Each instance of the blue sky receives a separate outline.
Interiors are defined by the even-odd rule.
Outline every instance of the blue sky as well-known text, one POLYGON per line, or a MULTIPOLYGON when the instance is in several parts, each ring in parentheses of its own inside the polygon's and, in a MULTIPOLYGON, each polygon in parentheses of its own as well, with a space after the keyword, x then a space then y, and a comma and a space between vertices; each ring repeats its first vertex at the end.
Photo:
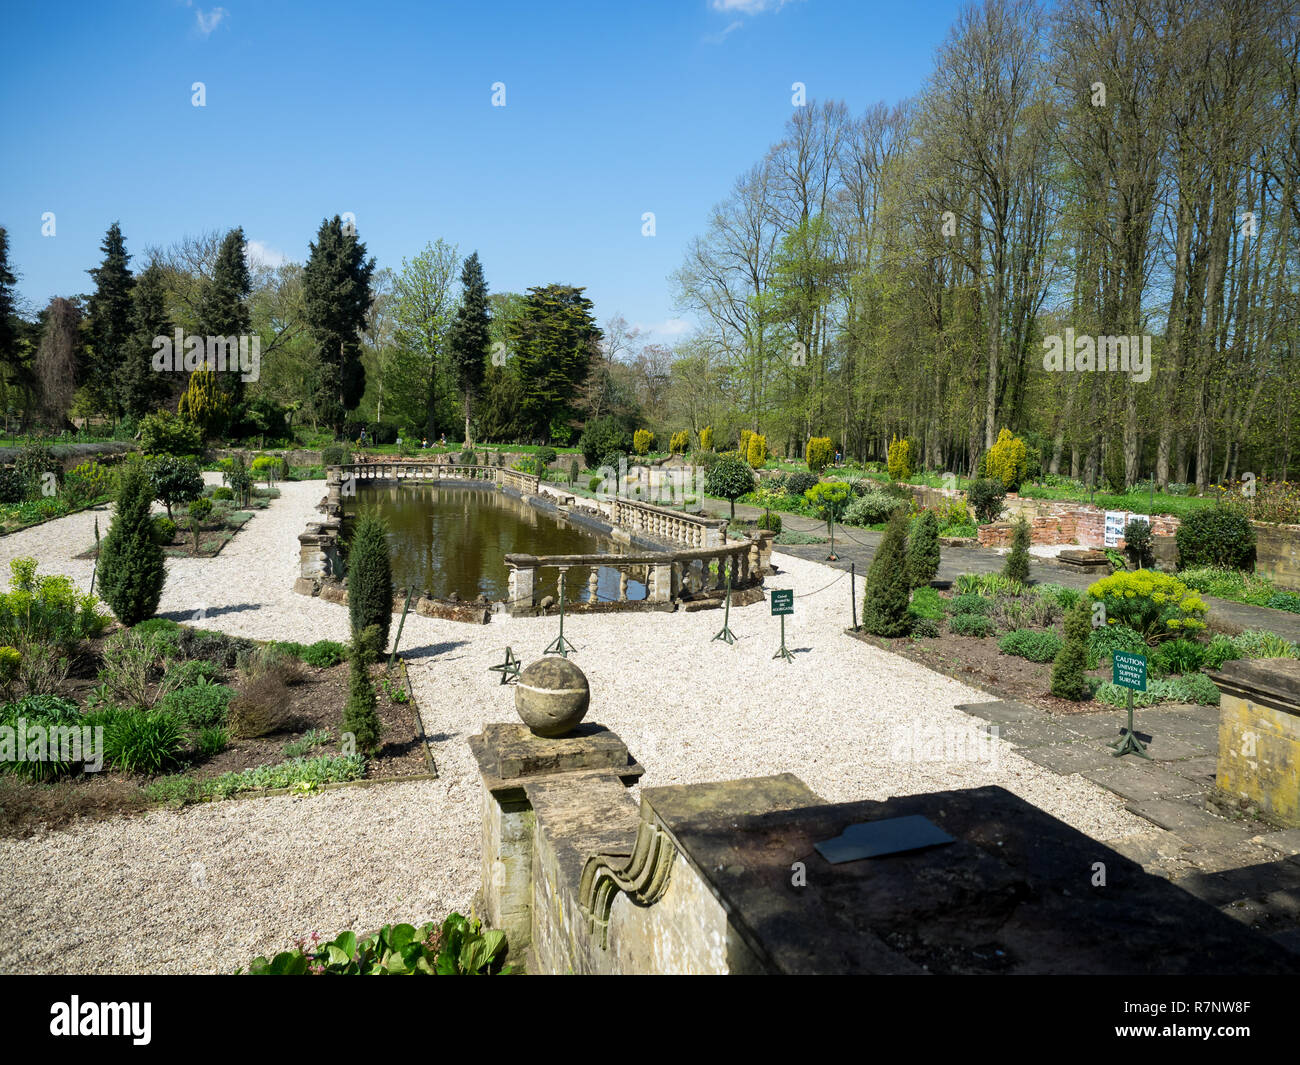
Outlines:
POLYGON ((54 295, 87 291, 105 228, 119 219, 132 253, 191 234, 240 225, 266 258, 303 260, 323 216, 349 211, 378 264, 394 267, 438 236, 479 253, 494 292, 559 281, 586 287, 601 322, 618 312, 665 343, 681 330, 667 278, 732 182, 780 137, 795 80, 806 83, 809 100, 843 99, 855 115, 877 100, 892 102, 918 91, 960 5, 954 0, 883 3, 861 0, 663 0, 653 3, 511 1, 299 3, 285 0, 102 0, 83 3, 8 4, 0 24, 0 225, 7 227, 20 296, 37 308, 54 295), (506 107, 491 106, 493 82, 505 83, 506 107), (642 213, 655 212, 656 236, 642 237, 642 213), (191 85, 206 86, 206 107, 191 106, 191 85), (41 236, 41 215, 56 215, 56 236, 41 236))

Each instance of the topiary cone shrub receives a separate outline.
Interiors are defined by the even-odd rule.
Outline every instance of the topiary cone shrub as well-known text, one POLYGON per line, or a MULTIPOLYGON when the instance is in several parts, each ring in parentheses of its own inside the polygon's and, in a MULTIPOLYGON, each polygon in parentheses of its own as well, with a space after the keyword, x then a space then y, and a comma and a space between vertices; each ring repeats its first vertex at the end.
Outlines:
POLYGON ((1064 623, 1065 641, 1054 659, 1050 687, 1051 695, 1079 702, 1090 698, 1091 692, 1086 679, 1088 644, 1092 629, 1092 607, 1088 599, 1084 598, 1067 614, 1064 623))
POLYGON ((865 632, 884 637, 905 636, 910 630, 908 611, 910 592, 907 570, 906 545, 907 513, 900 510, 891 517, 880 545, 876 552, 867 575, 863 606, 862 627, 865 632))
POLYGON ((1016 521, 1013 528, 1012 547, 1002 570, 1004 577, 1024 583, 1029 580, 1030 564, 1029 550, 1031 539, 1031 534, 1029 522, 1022 513, 1016 521))
POLYGON ((927 586, 937 575, 940 562, 939 527, 937 517, 933 511, 925 510, 918 518, 907 546, 907 567, 909 584, 913 588, 927 586))
POLYGON ((378 629, 379 639, 375 653, 382 651, 387 645, 392 613, 393 591, 387 523, 374 512, 367 509, 358 516, 349 548, 347 578, 350 624, 354 639, 372 625, 378 629))
POLYGON ((381 729, 376 709, 376 695, 369 674, 369 668, 382 645, 381 638, 386 642, 378 626, 371 625, 355 634, 349 658, 349 694, 343 717, 343 732, 352 734, 358 752, 368 756, 374 755, 379 750, 381 729))
POLYGON ((98 565, 100 593, 118 619, 125 625, 130 626, 153 616, 157 609, 166 576, 163 550, 155 540, 150 508, 153 498, 153 486, 143 464, 137 460, 126 463, 122 471, 111 525, 102 545, 98 565))

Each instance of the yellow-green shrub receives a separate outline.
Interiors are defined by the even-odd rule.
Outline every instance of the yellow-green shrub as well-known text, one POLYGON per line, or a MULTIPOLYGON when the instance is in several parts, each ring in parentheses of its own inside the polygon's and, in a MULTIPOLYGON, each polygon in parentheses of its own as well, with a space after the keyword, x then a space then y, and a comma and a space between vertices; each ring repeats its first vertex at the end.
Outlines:
POLYGON ((701 451, 714 451, 714 431, 712 426, 707 426, 699 431, 699 447, 701 451))
POLYGON ((755 469, 761 468, 766 463, 768 452, 766 436, 755 433, 749 435, 746 455, 748 463, 755 469))
POLYGON ((683 430, 672 435, 670 439, 669 451, 673 454, 684 454, 689 447, 690 435, 689 430, 683 430))
POLYGON ((1203 620, 1209 609, 1198 594, 1171 575, 1152 570, 1120 571, 1095 582, 1086 590, 1090 600, 1104 605, 1107 625, 1126 625, 1140 633, 1149 645, 1164 639, 1185 636, 1193 638, 1207 627, 1203 620))
POLYGON ((832 463, 834 455, 834 450, 831 439, 827 437, 821 438, 810 438, 806 445, 805 452, 805 459, 810 470, 819 473, 832 463))
POLYGON ((887 458, 888 471, 892 479, 899 481, 907 480, 912 475, 912 465, 911 446, 908 440, 894 437, 891 441, 888 449, 887 458))
POLYGON ((1018 489, 1025 475, 1028 456, 1027 445, 1023 439, 1013 436, 1008 428, 1003 428, 999 433, 997 440, 987 453, 985 460, 985 476, 1000 480, 1008 491, 1014 491, 1018 489))
POLYGON ((640 430, 636 430, 633 436, 633 445, 635 453, 639 455, 647 455, 653 446, 655 438, 653 432, 644 429, 640 430))

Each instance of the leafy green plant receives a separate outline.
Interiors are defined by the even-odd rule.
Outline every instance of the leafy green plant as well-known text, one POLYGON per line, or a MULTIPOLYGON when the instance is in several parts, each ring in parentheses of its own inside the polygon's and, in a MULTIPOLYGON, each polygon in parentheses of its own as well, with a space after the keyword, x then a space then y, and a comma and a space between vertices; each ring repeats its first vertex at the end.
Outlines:
POLYGON ((162 549, 155 540, 150 512, 154 489, 140 462, 126 463, 119 481, 119 491, 110 528, 102 544, 98 566, 101 591, 110 608, 123 624, 132 625, 156 613, 166 575, 162 549))
POLYGON ((1148 668, 1151 675, 1159 677, 1175 674, 1193 673, 1200 669, 1205 655, 1205 645, 1189 640, 1182 638, 1163 642, 1151 654, 1148 659, 1148 668))
POLYGON ((1154 565, 1154 539, 1149 521, 1141 518, 1130 518, 1124 530, 1124 551, 1138 569, 1149 568, 1154 565))
POLYGON ((230 487, 222 485, 213 488, 210 498, 215 501, 231 501, 234 497, 233 491, 230 487))
POLYGON ((1235 637, 1234 643, 1246 658, 1300 658, 1300 650, 1295 643, 1273 632, 1261 630, 1248 630, 1235 637))
POLYGON ((328 745, 332 739, 332 735, 328 729, 311 729, 298 739, 285 744, 283 751, 286 758, 291 759, 297 758, 307 754, 317 748, 328 745))
POLYGON ((1204 617, 1209 610, 1200 595, 1169 574, 1148 570, 1114 573, 1090 585, 1087 591, 1089 597, 1104 604, 1107 624, 1124 624, 1139 632, 1149 644, 1183 635, 1193 635, 1205 629, 1204 617))
MULTIPOLYGON (((1132 694, 1134 706, 1147 706, 1166 701, 1193 703, 1204 705, 1218 705, 1220 692, 1211 679, 1201 673, 1194 673, 1187 676, 1148 680, 1146 692, 1133 690, 1132 694)), ((1096 699, 1117 707, 1126 707, 1129 689, 1105 681, 1097 688, 1096 699)))
POLYGON ((996 521, 1001 513, 1006 493, 1004 486, 1000 480, 985 477, 977 479, 970 484, 967 495, 968 501, 975 512, 976 519, 979 524, 986 524, 996 521))
POLYGON ((1180 566, 1185 568, 1208 566, 1249 571, 1254 567, 1256 544, 1254 529, 1245 515, 1234 509, 1219 505, 1198 509, 1182 518, 1176 536, 1180 566))
POLYGON ((146 469, 152 488, 153 498, 164 504, 169 521, 173 518, 172 505, 191 502, 202 495, 204 485, 201 471, 196 462, 190 459, 179 458, 173 455, 160 455, 147 460, 146 469))
POLYGON ((0 770, 35 782, 50 781, 73 771, 83 763, 54 757, 59 753, 76 753, 76 751, 57 750, 53 744, 51 730, 58 728, 80 728, 88 723, 74 702, 53 694, 30 694, 20 699, 0 706, 0 726, 12 731, 13 750, 0 741, 0 770), (18 744, 17 733, 20 728, 27 730, 22 744, 18 744), (20 759, 19 753, 29 756, 20 759))
MULTIPOLYGON (((1103 664, 1110 668, 1113 652, 1118 650, 1133 653, 1146 654, 1148 649, 1142 635, 1127 625, 1119 624, 1091 628, 1091 610, 1089 607, 1090 631, 1088 642, 1088 669, 1094 669, 1103 664)), ((1089 605, 1085 600, 1083 605, 1086 609, 1089 605)))
POLYGON ((249 968, 249 975, 482 975, 505 974, 510 971, 504 964, 508 949, 504 933, 498 930, 483 931, 480 921, 453 912, 439 927, 430 922, 417 928, 409 924, 387 925, 373 935, 360 940, 351 930, 341 933, 328 942, 309 948, 303 941, 291 951, 282 952, 269 961, 265 956, 254 959, 249 968))
POLYGON ((284 652, 311 666, 319 668, 328 668, 338 664, 347 658, 347 649, 345 645, 336 641, 320 640, 308 645, 295 642, 276 642, 274 646, 281 648, 284 652))
POLYGON ((1200 668, 1219 671, 1225 662, 1242 658, 1246 655, 1233 639, 1222 634, 1215 634, 1205 648, 1200 668))
POLYGON ((972 592, 956 596, 951 600, 950 608, 955 615, 972 615, 987 616, 992 614, 995 608, 994 601, 982 595, 972 592))
POLYGON ((1091 689, 1086 676, 1086 669, 1090 668, 1088 643, 1092 630, 1090 605, 1081 599, 1069 610, 1064 623, 1064 639, 1054 659, 1049 690, 1053 696, 1074 701, 1083 701, 1090 697, 1091 689))
POLYGON ((212 757, 224 751, 229 743, 229 736, 227 730, 220 726, 209 726, 199 730, 197 744, 197 748, 204 757, 212 757))
POLYGON ((231 688, 200 678, 195 683, 168 693, 159 703, 160 707, 171 712, 189 728, 198 730, 225 725, 229 704, 235 693, 231 688))
POLYGON ((104 734, 104 751, 106 760, 118 768, 128 772, 157 773, 175 763, 184 745, 185 726, 175 715, 164 710, 130 710, 117 715, 104 734))
POLYGON ((918 587, 912 591, 909 610, 915 617, 928 618, 936 620, 942 620, 946 614, 944 601, 936 589, 927 585, 918 587))
POLYGON ((956 635, 979 637, 985 637, 993 634, 995 626, 991 619, 979 614, 966 613, 956 615, 949 621, 949 631, 956 635))
POLYGON ((929 617, 918 617, 914 615, 912 619, 912 624, 910 634, 913 639, 928 638, 937 638, 940 634, 940 625, 938 621, 929 617))
POLYGON ((1022 513, 1013 524, 1012 547, 1001 574, 1009 580, 1023 583, 1028 581, 1030 569, 1030 552, 1031 532, 1029 522, 1022 513))
POLYGON ((153 515, 153 534, 156 543, 164 547, 170 545, 175 539, 178 527, 176 521, 162 515, 153 515))
POLYGON ((912 525, 907 548, 907 564, 908 580, 912 587, 917 588, 928 585, 937 575, 940 563, 939 526, 936 515, 931 511, 923 511, 912 525))
POLYGON ((1053 583, 1037 585, 1034 589, 1034 593, 1041 598, 1053 601, 1065 612, 1071 609, 1083 598, 1082 593, 1075 589, 1053 583))
POLYGON ((1062 648, 1063 640, 1052 630, 1039 631, 1028 629, 1017 629, 1001 637, 998 644, 1000 652, 1041 663, 1054 660, 1062 648))
POLYGON ((728 453, 719 456, 717 463, 707 472, 705 480, 705 492, 710 495, 727 500, 730 504, 730 519, 735 520, 735 501, 754 489, 755 481, 754 474, 749 464, 733 453, 728 453))
POLYGON ((862 627, 865 632, 878 636, 891 637, 906 635, 911 625, 909 614, 910 591, 906 571, 906 514, 899 511, 890 521, 868 571, 862 611, 862 627))

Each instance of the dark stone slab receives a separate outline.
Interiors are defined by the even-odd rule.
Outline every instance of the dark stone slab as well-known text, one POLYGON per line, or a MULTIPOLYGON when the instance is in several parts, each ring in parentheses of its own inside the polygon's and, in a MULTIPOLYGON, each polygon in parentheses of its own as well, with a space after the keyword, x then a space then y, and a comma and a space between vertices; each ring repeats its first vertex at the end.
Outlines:
POLYGON ((1023 757, 1058 773, 1068 775, 1099 767, 1113 761, 1112 754, 1099 744, 1081 742, 1021 749, 1017 752, 1023 757))
POLYGON ((1176 880, 1178 887, 1215 906, 1245 899, 1260 899, 1262 912, 1300 908, 1300 866, 1283 860, 1223 870, 1218 872, 1193 874, 1176 880))
POLYGON ((1208 755, 1168 763, 1164 768, 1188 780, 1199 788, 1207 790, 1214 785, 1217 769, 1217 758, 1208 755))
POLYGON ((1043 720, 1045 715, 1039 710, 1014 701, 991 701, 972 704, 959 704, 955 708, 970 715, 978 717, 990 722, 1002 724, 1014 722, 1037 722, 1043 720))
POLYGON ((557 738, 545 738, 534 735, 525 725, 497 723, 485 725, 482 735, 469 738, 470 746, 489 785, 507 785, 523 778, 582 770, 605 769, 615 770, 625 777, 639 777, 644 770, 631 757, 625 744, 615 733, 597 723, 583 722, 568 735, 557 738))
POLYGON ((1045 719, 1033 722, 992 722, 985 727, 985 731, 1011 743, 1018 748, 1038 747, 1051 744, 1058 744, 1073 742, 1077 737, 1064 728, 1045 719), (996 734, 991 730, 996 729, 996 734))
POLYGON ((1126 716, 1117 710, 1113 713, 1095 713, 1072 715, 1055 719, 1066 730, 1088 740, 1097 740, 1105 742, 1112 742, 1120 738, 1121 731, 1127 724, 1126 716))
POLYGON ((546 825, 545 838, 555 850, 554 872, 576 899, 583 867, 591 854, 630 856, 636 838, 639 820, 638 808, 629 800, 626 787, 616 772, 608 770, 563 773, 532 778, 523 782, 522 786, 538 820, 546 825))
POLYGON ((1199 789, 1192 781, 1142 760, 1132 754, 1120 759, 1110 757, 1111 764, 1083 771, 1082 776, 1129 800, 1138 802, 1197 794, 1199 789))
POLYGON ((783 973, 1229 974, 1300 973, 1300 959, 1121 855, 1003 789, 993 787, 892 798, 886 801, 810 805, 755 814, 743 812, 754 792, 783 787, 778 777, 751 782, 645 789, 642 798, 729 914, 738 933, 769 971, 783 973), (831 866, 812 847, 859 822, 916 815, 927 817, 956 840, 952 845, 831 866), (1105 862, 1108 886, 1091 887, 1093 863, 1105 862), (797 871, 802 865, 807 882, 799 887, 797 871))
POLYGON ((1191 803, 1167 799, 1151 799, 1128 804, 1130 811, 1179 836, 1194 847, 1206 848, 1231 847, 1247 841, 1255 833, 1243 825, 1220 818, 1191 803))

